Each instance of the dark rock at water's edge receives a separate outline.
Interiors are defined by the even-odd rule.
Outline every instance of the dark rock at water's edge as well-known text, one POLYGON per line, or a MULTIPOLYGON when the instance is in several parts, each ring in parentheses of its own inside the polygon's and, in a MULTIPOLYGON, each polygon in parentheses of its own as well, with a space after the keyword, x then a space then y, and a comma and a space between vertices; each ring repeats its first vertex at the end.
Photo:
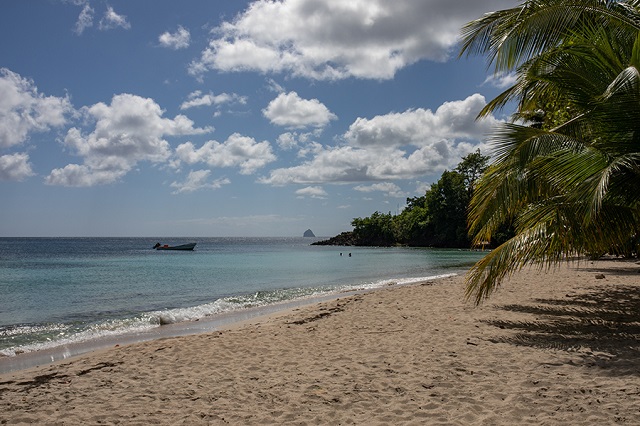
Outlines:
POLYGON ((352 246, 356 244, 356 240, 354 236, 353 232, 343 232, 338 235, 327 240, 320 241, 312 243, 311 245, 325 245, 330 246, 328 245, 337 246, 352 246))
POLYGON ((313 230, 309 229, 304 232, 303 237, 315 237, 315 234, 311 231, 313 230))

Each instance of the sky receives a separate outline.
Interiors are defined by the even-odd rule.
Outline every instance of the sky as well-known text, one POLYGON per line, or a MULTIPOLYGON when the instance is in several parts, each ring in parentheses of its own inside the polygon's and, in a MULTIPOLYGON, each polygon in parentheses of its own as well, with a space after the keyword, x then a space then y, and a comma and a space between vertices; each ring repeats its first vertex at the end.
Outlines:
POLYGON ((458 57, 460 27, 485 13, 518 5, 512 0, 269 0, 244 1, 202 0, 2 0, 0 10, 0 237, 163 236, 203 237, 300 236, 309 228, 318 236, 332 236, 352 229, 351 220, 378 212, 400 213, 409 197, 422 196, 444 171, 453 169, 464 156, 478 149, 490 155, 485 137, 494 125, 507 119, 512 111, 501 111, 482 120, 475 119, 482 107, 514 81, 512 75, 494 77, 484 57, 458 57))

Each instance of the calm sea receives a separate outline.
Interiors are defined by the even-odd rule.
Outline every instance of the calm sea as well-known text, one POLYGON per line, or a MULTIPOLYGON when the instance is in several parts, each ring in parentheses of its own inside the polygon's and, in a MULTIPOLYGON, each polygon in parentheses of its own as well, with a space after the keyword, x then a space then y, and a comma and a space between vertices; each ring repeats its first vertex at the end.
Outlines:
POLYGON ((196 239, 120 238, 0 238, 0 355, 12 356, 18 353, 37 351, 64 345, 157 328, 161 325, 201 319, 258 306, 268 306, 288 301, 351 290, 374 288, 394 283, 404 283, 464 271, 483 255, 475 251, 398 248, 332 247, 310 245, 316 238, 202 238, 196 239), (151 249, 156 242, 176 244, 197 241, 194 252, 158 251, 151 249))

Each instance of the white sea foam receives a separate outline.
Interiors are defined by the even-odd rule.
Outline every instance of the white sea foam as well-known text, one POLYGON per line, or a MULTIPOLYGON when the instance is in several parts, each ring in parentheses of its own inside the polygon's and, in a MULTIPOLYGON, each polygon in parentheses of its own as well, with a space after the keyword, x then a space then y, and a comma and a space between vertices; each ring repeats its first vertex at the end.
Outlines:
POLYGON ((367 284, 350 286, 343 287, 342 291, 372 290, 375 289, 385 287, 392 285, 405 285, 451 277, 458 275, 454 273, 445 274, 420 277, 403 278, 393 279, 388 279, 372 282, 367 284))
MULTIPOLYGON (((93 325, 84 330, 73 332, 69 331, 67 326, 66 330, 46 338, 46 340, 29 343, 7 348, 0 350, 0 354, 6 356, 14 356, 21 353, 26 353, 38 351, 95 340, 121 335, 127 333, 143 332, 157 326, 151 323, 148 319, 142 318, 138 319, 112 320, 93 325)), ((34 333, 39 330, 33 329, 34 333)))
POLYGON ((270 291, 261 291, 244 295, 239 295, 221 298, 211 303, 191 307, 171 309, 153 312, 149 314, 158 324, 163 325, 195 320, 219 314, 237 311, 245 309, 265 306, 275 304, 280 302, 306 298, 329 293, 334 289, 325 288, 321 289, 313 288, 309 289, 301 288, 295 288, 293 289, 281 289, 270 291))

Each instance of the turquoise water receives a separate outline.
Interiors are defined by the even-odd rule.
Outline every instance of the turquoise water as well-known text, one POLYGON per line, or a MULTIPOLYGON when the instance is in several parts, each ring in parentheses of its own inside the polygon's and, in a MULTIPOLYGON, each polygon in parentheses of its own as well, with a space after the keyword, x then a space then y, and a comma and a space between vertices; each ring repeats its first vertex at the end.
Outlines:
POLYGON ((156 328, 163 324, 194 320, 249 308, 348 290, 375 288, 392 283, 405 283, 426 278, 464 271, 483 255, 475 251, 397 248, 341 247, 311 246, 312 238, 210 238, 165 240, 156 238, 0 238, 0 354, 11 356, 17 353, 36 351, 62 345, 156 328), (177 244, 197 241, 194 252, 155 251, 150 248, 157 242, 177 244))

